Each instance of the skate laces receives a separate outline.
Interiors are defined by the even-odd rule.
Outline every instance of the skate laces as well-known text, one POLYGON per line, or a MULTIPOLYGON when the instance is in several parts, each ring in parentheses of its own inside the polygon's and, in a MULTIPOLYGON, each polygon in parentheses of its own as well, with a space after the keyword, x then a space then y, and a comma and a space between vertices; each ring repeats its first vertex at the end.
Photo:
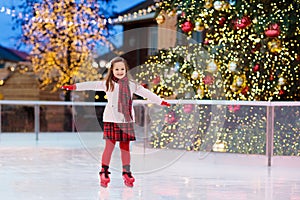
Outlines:
POLYGON ((106 175, 105 176, 105 178, 109 178, 109 176, 107 175, 112 174, 107 170, 105 170, 98 173, 101 175, 102 174, 106 175))
POLYGON ((129 178, 133 178, 131 172, 123 172, 123 174, 124 176, 126 173, 129 178))

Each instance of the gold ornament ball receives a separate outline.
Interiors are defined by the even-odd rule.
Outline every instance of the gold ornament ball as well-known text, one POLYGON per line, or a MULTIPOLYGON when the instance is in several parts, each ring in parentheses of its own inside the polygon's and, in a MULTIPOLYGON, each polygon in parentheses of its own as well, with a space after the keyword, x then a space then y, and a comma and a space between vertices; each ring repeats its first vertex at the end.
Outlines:
POLYGON ((164 15, 160 14, 156 17, 156 20, 157 24, 163 24, 165 22, 165 18, 164 15))
POLYGON ((197 90, 197 94, 199 97, 203 97, 204 95, 204 89, 201 85, 197 90))
POLYGON ((195 31, 203 31, 205 29, 201 22, 197 21, 195 24, 195 31))
POLYGON ((230 4, 227 2, 223 2, 222 6, 222 10, 223 8, 225 10, 230 8, 230 4))
POLYGON ((276 39, 273 40, 268 42, 268 47, 270 51, 270 52, 275 53, 279 53, 281 50, 282 49, 280 40, 276 39))
POLYGON ((168 16, 172 17, 176 15, 176 10, 171 10, 168 14, 168 16))
POLYGON ((226 152, 226 146, 225 142, 219 140, 218 139, 214 145, 213 144, 212 150, 215 152, 226 152))
POLYGON ((204 7, 207 9, 209 9, 213 6, 211 1, 209 0, 205 2, 204 7))

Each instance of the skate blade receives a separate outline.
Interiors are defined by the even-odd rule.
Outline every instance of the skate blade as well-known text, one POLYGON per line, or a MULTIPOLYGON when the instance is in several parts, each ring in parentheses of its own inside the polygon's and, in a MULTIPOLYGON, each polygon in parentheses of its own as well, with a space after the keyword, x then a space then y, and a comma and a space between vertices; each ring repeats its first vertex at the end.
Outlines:
POLYGON ((133 187, 134 186, 133 183, 124 182, 125 186, 129 187, 133 187))
POLYGON ((106 188, 109 186, 104 184, 103 184, 99 184, 102 186, 100 187, 106 188))
POLYGON ((108 187, 108 183, 101 183, 100 181, 100 186, 106 188, 108 187))

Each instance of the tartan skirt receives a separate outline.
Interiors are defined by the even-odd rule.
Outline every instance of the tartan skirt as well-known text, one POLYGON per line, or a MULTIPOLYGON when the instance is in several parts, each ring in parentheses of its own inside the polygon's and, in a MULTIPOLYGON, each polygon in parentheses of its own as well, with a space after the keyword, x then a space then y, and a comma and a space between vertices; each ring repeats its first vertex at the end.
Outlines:
POLYGON ((108 122, 104 122, 104 128, 103 139, 108 139, 118 141, 132 141, 136 140, 134 129, 134 123, 120 123, 108 122))

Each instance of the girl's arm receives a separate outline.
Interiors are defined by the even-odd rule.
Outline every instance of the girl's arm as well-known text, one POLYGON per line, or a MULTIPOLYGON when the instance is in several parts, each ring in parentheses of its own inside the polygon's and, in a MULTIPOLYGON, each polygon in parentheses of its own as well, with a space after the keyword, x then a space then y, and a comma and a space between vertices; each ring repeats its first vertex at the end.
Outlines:
POLYGON ((102 91, 106 91, 105 81, 91 81, 87 82, 77 83, 72 85, 62 86, 62 89, 70 90, 83 91, 87 90, 102 91))
POLYGON ((135 94, 136 94, 145 98, 146 98, 154 103, 159 104, 157 105, 170 106, 170 104, 164 101, 158 96, 149 90, 140 85, 137 85, 137 90, 136 88, 135 94))

